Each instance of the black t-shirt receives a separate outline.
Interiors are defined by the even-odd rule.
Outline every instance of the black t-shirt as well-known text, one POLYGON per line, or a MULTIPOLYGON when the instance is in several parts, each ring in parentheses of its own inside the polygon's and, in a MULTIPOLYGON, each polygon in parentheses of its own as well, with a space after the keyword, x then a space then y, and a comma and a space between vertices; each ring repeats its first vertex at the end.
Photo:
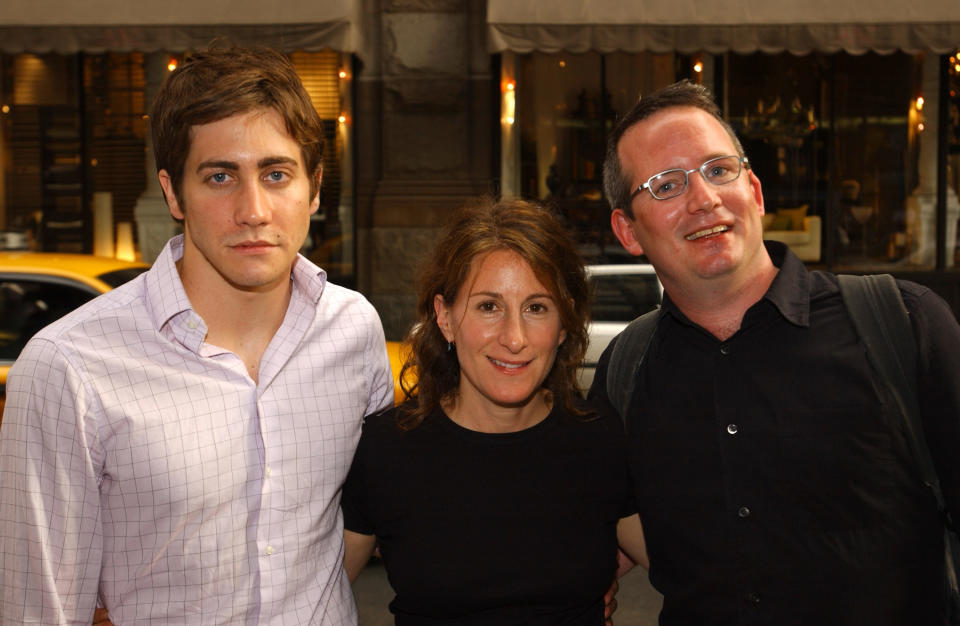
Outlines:
POLYGON ((633 511, 622 430, 619 419, 606 413, 588 421, 555 409, 541 423, 518 433, 489 434, 463 429, 438 410, 411 432, 395 428, 395 409, 366 418, 361 439, 343 494, 345 527, 357 533, 376 534, 390 583, 397 595, 390 606, 398 624, 484 624, 603 625, 603 596, 613 580, 616 564, 616 522, 633 511))

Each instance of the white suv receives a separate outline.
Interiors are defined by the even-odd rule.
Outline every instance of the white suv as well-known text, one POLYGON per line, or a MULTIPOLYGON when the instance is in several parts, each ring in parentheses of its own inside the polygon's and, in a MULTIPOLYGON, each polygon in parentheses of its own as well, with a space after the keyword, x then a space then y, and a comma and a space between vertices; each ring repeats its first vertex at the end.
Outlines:
POLYGON ((599 357, 612 339, 634 318, 659 306, 662 295, 662 287, 651 264, 611 264, 607 265, 587 265, 586 269, 591 291, 591 321, 589 325, 589 344, 578 377, 581 388, 585 394, 592 382, 599 357))

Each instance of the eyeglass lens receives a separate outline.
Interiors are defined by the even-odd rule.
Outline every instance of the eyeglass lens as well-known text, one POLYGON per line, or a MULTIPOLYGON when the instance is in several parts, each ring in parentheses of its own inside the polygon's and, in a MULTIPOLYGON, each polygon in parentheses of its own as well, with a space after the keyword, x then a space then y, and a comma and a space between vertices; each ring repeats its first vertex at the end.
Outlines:
MULTIPOLYGON (((658 199, 667 199, 675 197, 684 193, 688 185, 688 174, 685 170, 677 169, 663 172, 649 179, 648 187, 654 197, 658 199)), ((709 160, 698 168, 704 179, 715 185, 721 185, 731 182, 739 176, 741 168, 741 160, 736 156, 727 156, 709 160)))

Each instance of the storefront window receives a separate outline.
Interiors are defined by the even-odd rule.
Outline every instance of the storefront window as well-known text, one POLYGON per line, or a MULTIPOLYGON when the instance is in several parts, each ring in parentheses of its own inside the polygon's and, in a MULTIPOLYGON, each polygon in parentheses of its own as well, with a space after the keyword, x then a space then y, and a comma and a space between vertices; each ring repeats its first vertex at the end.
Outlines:
MULTIPOLYGON (((947 184, 947 199, 948 207, 957 203, 957 198, 960 193, 960 51, 949 57, 948 78, 948 104, 946 114, 947 118, 944 122, 947 126, 948 145, 947 184)), ((958 224, 956 215, 951 216, 948 210, 948 220, 946 237, 947 253, 947 264, 955 268, 960 266, 960 237, 958 237, 958 224)))
MULTIPOLYGON (((814 54, 803 56, 757 54, 745 55, 727 55, 727 99, 729 119, 739 134, 765 191, 765 238, 785 240, 806 262, 826 264, 837 271, 860 270, 931 269, 935 264, 937 197, 937 115, 939 59, 938 55, 814 54)), ((948 264, 952 264, 957 214, 955 197, 948 204, 948 264)))
POLYGON ((602 169, 607 136, 616 118, 629 110, 640 95, 671 83, 675 77, 674 55, 612 53, 556 54, 533 53, 528 55, 508 55, 503 64, 505 91, 515 91, 515 116, 502 120, 506 142, 515 139, 515 155, 508 149, 505 154, 504 193, 544 201, 566 219, 580 241, 582 251, 589 262, 627 262, 632 260, 615 239, 609 226, 609 207, 602 193, 602 169))
MULTIPOLYGON (((145 158, 148 130, 145 59, 142 53, 0 55, 0 229, 28 233, 32 248, 49 251, 90 251, 92 239, 92 200, 94 193, 110 192, 113 220, 117 223, 134 221, 134 209, 154 172, 148 172, 145 158)), ((350 92, 350 56, 332 51, 291 53, 292 60, 324 122, 326 140, 320 209, 312 220, 309 235, 302 251, 338 280, 355 274, 351 169, 349 165, 350 92)))

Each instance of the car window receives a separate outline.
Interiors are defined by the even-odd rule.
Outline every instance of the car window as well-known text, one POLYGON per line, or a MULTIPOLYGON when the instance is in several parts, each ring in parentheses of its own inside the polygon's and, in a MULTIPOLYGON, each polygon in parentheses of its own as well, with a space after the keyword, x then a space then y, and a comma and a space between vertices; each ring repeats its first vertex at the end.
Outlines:
POLYGON ((102 281, 111 287, 115 288, 131 280, 148 269, 148 267, 134 267, 116 270, 99 275, 98 279, 102 281))
POLYGON ((39 330, 97 295, 91 288, 58 281, 41 280, 28 277, 1 277, 0 282, 0 361, 14 361, 29 339, 39 330))
POLYGON ((595 275, 591 277, 592 288, 591 319, 595 321, 627 322, 644 313, 657 307, 660 302, 660 291, 656 275, 652 274, 617 274, 615 275, 595 275))

